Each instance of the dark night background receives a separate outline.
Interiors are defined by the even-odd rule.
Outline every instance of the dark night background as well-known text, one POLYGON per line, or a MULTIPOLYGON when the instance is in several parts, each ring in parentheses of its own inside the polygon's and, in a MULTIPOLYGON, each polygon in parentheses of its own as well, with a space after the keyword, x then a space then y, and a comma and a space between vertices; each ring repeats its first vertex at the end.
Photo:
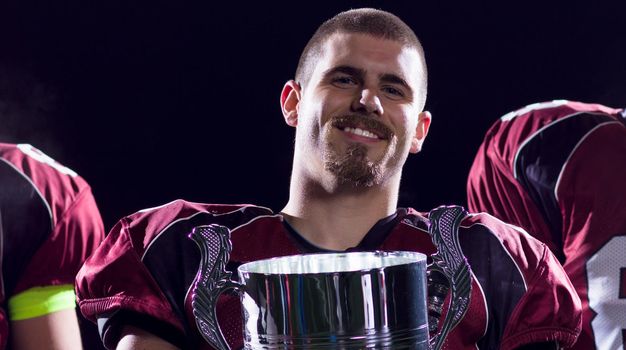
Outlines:
POLYGON ((0 4, 0 141, 31 143, 88 179, 98 201, 108 230, 120 216, 179 198, 203 202, 254 203, 280 210, 287 199, 294 130, 284 124, 278 102, 282 84, 293 76, 301 49, 319 24, 339 11, 355 7, 376 7, 394 12, 413 27, 425 46, 429 71, 429 94, 427 106, 435 118, 422 153, 409 159, 403 178, 401 203, 424 211, 442 203, 465 203, 465 179, 475 151, 489 125, 502 114, 527 104, 560 98, 601 103, 616 107, 626 106, 626 26, 624 2, 547 2, 543 5, 509 1, 493 4, 477 1, 391 1, 275 2, 89 1, 10 1, 0 4))

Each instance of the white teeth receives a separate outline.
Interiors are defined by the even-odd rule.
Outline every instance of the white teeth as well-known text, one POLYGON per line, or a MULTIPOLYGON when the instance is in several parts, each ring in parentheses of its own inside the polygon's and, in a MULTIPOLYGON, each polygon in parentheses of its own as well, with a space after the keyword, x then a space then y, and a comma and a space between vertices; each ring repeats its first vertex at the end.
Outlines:
POLYGON ((378 139, 378 136, 373 133, 369 131, 358 128, 353 128, 347 127, 343 129, 345 130, 343 131, 351 133, 361 136, 371 138, 378 139))

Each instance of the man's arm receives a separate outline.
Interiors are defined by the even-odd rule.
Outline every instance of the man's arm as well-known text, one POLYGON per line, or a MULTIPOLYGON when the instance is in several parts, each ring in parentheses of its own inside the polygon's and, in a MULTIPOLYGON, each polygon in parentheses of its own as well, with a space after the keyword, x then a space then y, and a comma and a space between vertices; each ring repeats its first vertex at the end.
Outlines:
POLYGON ((76 313, 74 309, 66 309, 37 317, 20 320, 11 322, 11 326, 12 348, 24 350, 69 350, 82 349, 80 333, 76 313))
POLYGON ((153 334, 136 327, 130 326, 125 326, 122 331, 122 333, 116 349, 119 350, 179 350, 179 348, 153 334))

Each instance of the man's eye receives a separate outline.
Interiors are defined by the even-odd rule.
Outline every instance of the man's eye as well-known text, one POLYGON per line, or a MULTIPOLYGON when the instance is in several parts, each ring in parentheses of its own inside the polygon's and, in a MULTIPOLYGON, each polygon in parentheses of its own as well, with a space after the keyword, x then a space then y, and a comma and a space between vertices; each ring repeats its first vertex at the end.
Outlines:
POLYGON ((386 93, 392 96, 397 97, 404 97, 404 92, 398 89, 391 86, 384 86, 382 90, 386 93))
POLYGON ((332 79, 332 83, 336 85, 341 86, 353 85, 357 84, 355 80, 353 78, 345 76, 340 76, 342 77, 336 77, 332 79))

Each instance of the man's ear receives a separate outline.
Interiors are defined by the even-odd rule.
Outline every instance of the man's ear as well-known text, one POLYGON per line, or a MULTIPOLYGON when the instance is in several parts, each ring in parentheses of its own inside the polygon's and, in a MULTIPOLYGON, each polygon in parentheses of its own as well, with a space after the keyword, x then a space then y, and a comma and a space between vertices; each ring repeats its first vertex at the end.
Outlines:
POLYGON ((414 138, 412 140, 410 149, 410 153, 416 153, 420 152, 424 141, 428 133, 432 117, 430 112, 424 111, 418 114, 418 121, 414 138))
POLYGON ((301 88, 299 84, 293 80, 289 80, 284 86, 281 95, 281 107, 285 122, 289 125, 293 127, 297 127, 298 115, 298 108, 301 97, 301 88))

